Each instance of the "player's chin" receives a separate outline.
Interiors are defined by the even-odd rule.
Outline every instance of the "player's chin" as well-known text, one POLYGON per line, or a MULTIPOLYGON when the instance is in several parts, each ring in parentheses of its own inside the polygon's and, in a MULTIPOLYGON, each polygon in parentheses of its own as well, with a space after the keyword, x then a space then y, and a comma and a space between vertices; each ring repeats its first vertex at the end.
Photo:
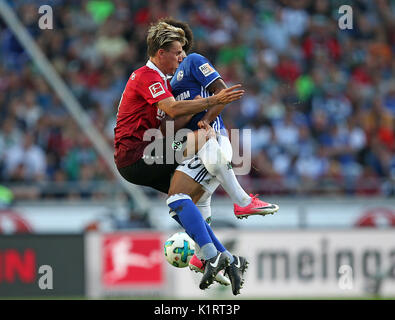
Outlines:
POLYGON ((173 71, 172 69, 173 73, 172 74, 174 75, 176 71, 180 64, 178 62, 174 67, 173 71))

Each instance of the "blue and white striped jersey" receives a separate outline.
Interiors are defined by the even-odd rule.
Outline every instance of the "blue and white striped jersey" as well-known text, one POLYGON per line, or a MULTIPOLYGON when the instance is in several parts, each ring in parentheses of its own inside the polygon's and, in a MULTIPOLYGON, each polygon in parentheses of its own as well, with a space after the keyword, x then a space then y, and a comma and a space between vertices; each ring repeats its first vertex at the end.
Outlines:
MULTIPOLYGON (((201 55, 196 53, 192 53, 187 56, 178 67, 170 83, 172 88, 172 93, 176 100, 192 100, 198 95, 204 98, 211 95, 207 89, 209 85, 222 76, 220 75, 206 58, 201 55)), ((207 111, 203 111, 193 116, 193 117, 185 127, 194 131, 198 129, 197 123, 198 123, 207 111)), ((210 124, 216 132, 220 132, 220 129, 225 129, 223 121, 220 115, 210 124)))

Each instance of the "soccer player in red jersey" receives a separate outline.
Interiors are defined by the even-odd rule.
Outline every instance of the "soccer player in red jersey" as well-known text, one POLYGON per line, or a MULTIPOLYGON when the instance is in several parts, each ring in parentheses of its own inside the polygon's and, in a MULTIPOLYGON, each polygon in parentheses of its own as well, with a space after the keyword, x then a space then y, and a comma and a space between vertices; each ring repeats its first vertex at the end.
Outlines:
MULTIPOLYGON (((173 118, 190 114, 194 114, 219 104, 227 104, 243 96, 244 90, 236 90, 240 85, 233 86, 212 97, 203 99, 196 99, 192 101, 176 101, 172 95, 167 74, 173 74, 182 60, 182 47, 186 40, 182 29, 173 27, 163 22, 158 26, 151 28, 147 38, 149 60, 146 65, 133 72, 128 81, 119 104, 117 118, 117 123, 114 130, 115 136, 114 143, 115 151, 114 158, 117 168, 125 179, 134 184, 150 186, 157 190, 167 193, 171 176, 178 164, 170 164, 163 158, 163 164, 147 165, 143 155, 144 148, 153 141, 143 141, 144 134, 148 129, 159 128, 162 120, 166 114, 173 118)), ((166 153, 159 155, 145 155, 152 156, 166 157, 166 153)))
MULTIPOLYGON (((120 174, 128 181, 135 184, 149 186, 157 190, 168 193, 171 176, 178 165, 176 161, 170 162, 165 160, 167 152, 158 152, 158 150, 166 150, 166 139, 155 139, 155 141, 144 141, 144 134, 150 129, 158 129, 165 114, 173 118, 191 114, 195 114, 217 105, 224 105, 241 98, 244 92, 239 84, 223 90, 214 96, 192 100, 176 101, 172 95, 166 75, 173 74, 182 60, 183 54, 182 46, 186 43, 185 33, 182 29, 170 25, 162 21, 150 27, 147 38, 149 60, 146 65, 132 73, 122 95, 118 110, 114 144, 115 150, 114 159, 120 174), (163 148, 154 148, 152 154, 145 154, 146 147, 152 142, 162 144, 163 148), (150 164, 146 162, 148 158, 160 160, 150 164)), ((206 264, 203 276, 199 288, 205 289, 212 284, 217 273, 228 266, 233 256, 221 245, 222 251, 217 251, 217 244, 220 244, 210 227, 204 220, 188 192, 179 194, 169 193, 168 205, 176 214, 173 218, 179 223, 199 246, 206 264)))

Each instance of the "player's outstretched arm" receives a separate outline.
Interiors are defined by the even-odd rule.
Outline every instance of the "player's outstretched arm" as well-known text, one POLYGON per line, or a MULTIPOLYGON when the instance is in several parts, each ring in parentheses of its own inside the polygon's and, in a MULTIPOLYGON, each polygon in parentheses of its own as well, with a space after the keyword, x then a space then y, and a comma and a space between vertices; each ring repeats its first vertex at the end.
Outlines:
POLYGON ((191 114, 195 114, 204 110, 209 109, 217 105, 224 105, 230 103, 239 99, 243 96, 245 90, 241 90, 241 85, 239 84, 222 90, 216 95, 210 97, 198 99, 177 101, 173 97, 169 97, 162 100, 158 102, 158 108, 162 110, 167 114, 174 119, 180 116, 191 114))
POLYGON ((176 132, 181 129, 185 127, 188 122, 190 121, 193 116, 192 113, 191 115, 179 116, 178 118, 174 119, 173 119, 168 115, 165 116, 161 123, 160 129, 163 135, 166 136, 167 128, 167 126, 169 122, 173 122, 174 128, 174 132, 176 132))
MULTIPOLYGON (((222 104, 221 105, 217 105, 209 109, 205 114, 202 119, 202 120, 206 121, 210 123, 216 119, 218 115, 222 112, 226 105, 222 104)), ((213 82, 208 88, 209 92, 213 93, 214 95, 217 94, 224 89, 228 88, 227 87, 224 81, 220 78, 219 78, 213 82)))
MULTIPOLYGON (((181 129, 185 127, 190 120, 191 120, 194 115, 195 114, 189 114, 191 115, 180 116, 175 119, 173 119, 168 115, 166 115, 164 119, 162 121, 161 126, 160 128, 163 135, 166 135, 166 129, 168 122, 169 121, 173 121, 174 127, 174 132, 176 132, 181 129)), ((203 98, 199 95, 198 95, 193 99, 200 99, 203 98)))
MULTIPOLYGON (((241 88, 242 84, 238 84, 231 87, 221 90, 218 94, 211 97, 210 98, 217 98, 214 101, 214 106, 218 104, 226 105, 227 104, 240 99, 244 93, 246 91, 242 90, 237 90, 235 89, 241 88)), ((213 105, 210 105, 210 107, 213 107, 213 105)), ((205 98, 205 99, 209 99, 209 98, 205 98)))

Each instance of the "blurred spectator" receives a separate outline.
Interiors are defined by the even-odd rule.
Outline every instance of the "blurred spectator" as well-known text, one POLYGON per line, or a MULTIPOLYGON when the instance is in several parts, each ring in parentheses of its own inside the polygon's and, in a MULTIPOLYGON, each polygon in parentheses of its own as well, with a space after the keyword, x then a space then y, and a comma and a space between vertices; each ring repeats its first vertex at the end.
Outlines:
POLYGON ((0 210, 6 209, 10 208, 13 203, 14 199, 14 196, 12 191, 8 188, 4 186, 0 185, 0 210))
POLYGON ((31 130, 36 126, 37 122, 41 116, 43 111, 42 107, 36 104, 36 95, 31 91, 26 91, 23 98, 15 107, 14 112, 17 119, 27 131, 31 130))
POLYGON ((46 165, 45 153, 39 146, 35 144, 33 136, 30 134, 26 134, 22 142, 12 146, 7 151, 5 155, 5 176, 11 181, 15 181, 19 182, 26 181, 33 181, 37 182, 44 179, 45 175, 46 165))
POLYGON ((289 32, 289 28, 284 20, 284 16, 282 13, 282 8, 277 7, 274 12, 270 12, 263 25, 263 31, 262 36, 265 40, 269 46, 279 53, 283 53, 287 50, 289 43, 291 34, 289 32))

